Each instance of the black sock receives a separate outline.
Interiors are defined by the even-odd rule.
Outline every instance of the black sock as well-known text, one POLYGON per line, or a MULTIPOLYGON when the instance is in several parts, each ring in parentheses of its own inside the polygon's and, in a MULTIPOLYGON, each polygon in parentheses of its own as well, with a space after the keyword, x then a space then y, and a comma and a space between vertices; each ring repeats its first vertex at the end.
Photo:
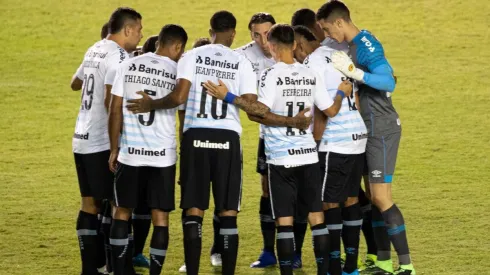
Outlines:
POLYGON ((320 224, 311 227, 312 233, 313 243, 313 247, 317 265, 317 275, 323 275, 327 274, 328 270, 329 262, 329 232, 325 224, 320 224))
POLYGON ((104 238, 104 234, 102 230, 103 211, 102 211, 98 213, 97 218, 98 216, 97 231, 97 268, 103 268, 106 264, 105 251, 104 238))
POLYGON ((346 273, 351 273, 357 270, 358 253, 360 238, 360 234, 362 223, 362 214, 359 203, 355 204, 342 209, 343 224, 342 235, 342 240, 344 245, 344 249, 346 254, 346 260, 343 269, 346 273))
POLYGON ((134 252, 134 239, 132 227, 132 218, 130 218, 128 222, 128 244, 126 256, 126 273, 129 274, 136 274, 133 264, 132 260, 134 252))
POLYGON ((213 245, 211 249, 211 255, 216 254, 222 254, 222 246, 219 241, 220 237, 219 230, 220 232, 220 224, 219 211, 215 210, 213 218, 213 237, 214 235, 213 241, 213 245))
POLYGON ((184 224, 184 245, 185 261, 188 275, 197 275, 199 271, 200 258, 201 254, 202 244, 202 217, 196 216, 186 216, 184 224))
POLYGON ((260 204, 260 209, 259 209, 261 229, 263 240, 264 245, 263 250, 269 252, 274 253, 275 240, 276 228, 275 222, 272 217, 271 204, 269 198, 261 197, 260 204))
POLYGON ((133 257, 143 253, 144 246, 150 230, 151 224, 151 210, 147 207, 140 207, 136 208, 135 207, 132 217, 133 230, 134 242, 134 252, 133 257))
POLYGON ((388 236, 386 227, 384 219, 379 209, 373 205, 372 208, 372 220, 373 234, 376 242, 377 248, 377 260, 380 261, 391 260, 391 247, 390 240, 388 236))
POLYGON ((101 230, 103 234, 104 240, 105 254, 106 264, 106 268, 107 272, 111 273, 113 271, 112 266, 112 258, 111 254, 112 248, 110 242, 110 236, 112 220, 112 207, 111 203, 109 201, 105 202, 103 218, 102 219, 101 230))
POLYGON ((237 217, 223 216, 219 218, 221 223, 220 232, 220 241, 223 245, 222 262, 222 274, 235 274, 236 265, 238 250, 239 242, 239 238, 237 226, 237 217))
POLYGON ((167 226, 154 226, 150 247, 150 275, 160 275, 161 273, 162 267, 164 263, 169 242, 169 231, 167 226))
POLYGON ((301 257, 303 244, 307 228, 307 221, 295 221, 293 225, 294 234, 295 242, 295 254, 301 257))
POLYGON ((341 238, 342 226, 343 228, 342 219, 341 208, 332 208, 324 212, 327 227, 329 232, 330 238, 330 246, 329 253, 330 251, 329 262, 329 275, 341 275, 342 271, 341 266, 340 256, 341 256, 340 250, 341 238))
POLYGON ((374 236, 372 224, 372 215, 371 204, 367 204, 369 205, 361 206, 361 210, 363 214, 363 222, 362 227, 361 227, 366 244, 367 248, 367 254, 376 255, 377 255, 377 247, 374 236))
POLYGON ((78 237, 81 257, 82 265, 82 274, 87 275, 97 274, 97 226, 98 222, 97 215, 86 213, 88 212, 79 211, 76 228, 78 237))
POLYGON ((294 258, 295 243, 294 236, 294 231, 293 226, 277 226, 277 250, 279 262, 280 267, 281 275, 293 275, 293 270, 292 265, 294 258))
POLYGON ((128 221, 113 219, 111 229, 110 238, 110 242, 112 249, 112 266, 114 275, 121 275, 125 274, 127 258, 129 240, 128 239, 128 221))
POLYGON ((382 213, 382 215, 385 221, 388 235, 397 253, 399 260, 400 265, 407 265, 411 263, 405 225, 402 213, 401 212, 395 203, 391 208, 382 213))

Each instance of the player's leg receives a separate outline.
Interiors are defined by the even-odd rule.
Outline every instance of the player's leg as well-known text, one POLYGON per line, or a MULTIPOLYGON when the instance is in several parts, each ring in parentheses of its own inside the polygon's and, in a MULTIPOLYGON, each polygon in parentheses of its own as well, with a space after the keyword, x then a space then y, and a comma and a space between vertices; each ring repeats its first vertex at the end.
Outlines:
POLYGON ((294 237, 293 218, 296 213, 295 208, 297 201, 297 188, 295 174, 295 168, 286 168, 283 166, 268 165, 269 167, 268 173, 269 179, 269 195, 273 217, 276 221, 277 229, 276 241, 277 253, 280 269, 282 275, 293 275, 293 270, 294 250, 295 242, 294 237))
POLYGON ((123 164, 119 164, 115 174, 114 185, 114 196, 115 208, 110 235, 110 242, 112 250, 112 259, 114 275, 125 274, 133 267, 128 265, 128 258, 131 260, 132 256, 129 245, 129 219, 131 218, 132 210, 137 206, 139 182, 140 182, 140 167, 135 167, 123 164))
POLYGON ((222 257, 221 259, 222 251, 222 246, 219 242, 220 234, 219 235, 220 227, 219 211, 215 209, 214 213, 213 214, 213 244, 210 253, 211 265, 217 267, 222 265, 222 257))
MULTIPOLYGON (((359 272, 367 268, 375 266, 375 264, 377 257, 377 247, 376 242, 374 236, 372 222, 372 207, 370 199, 370 193, 366 193, 360 186, 359 190, 359 194, 358 198, 362 213, 363 222, 362 226, 362 230, 365 241, 366 242, 367 250, 365 261, 363 262, 359 268, 359 272)), ((364 179, 365 186, 369 187, 369 183, 367 173, 367 166, 366 171, 364 179)))
POLYGON ((343 268, 343 275, 354 274, 358 274, 358 262, 360 235, 361 227, 363 222, 362 217, 362 213, 358 198, 362 174, 364 167, 364 154, 360 154, 355 156, 354 157, 354 164, 350 173, 349 172, 348 187, 348 199, 344 202, 344 206, 342 209, 343 227, 342 234, 342 239, 344 246, 344 250, 346 254, 346 259, 343 268))
POLYGON ((210 196, 210 164, 209 153, 211 149, 194 147, 194 141, 208 140, 212 142, 209 138, 206 132, 209 129, 189 129, 184 133, 181 145, 180 175, 181 183, 181 199, 180 208, 186 211, 183 234, 184 234, 184 248, 186 269, 187 275, 197 275, 199 272, 200 259, 202 247, 202 223, 204 214, 204 210, 208 209, 210 196))
MULTIPOLYGON (((182 210, 181 214, 181 218, 182 232, 184 231, 185 227, 185 223, 186 211, 184 210, 182 210)), ((187 272, 185 261, 184 264, 179 268, 179 272, 182 273, 186 273, 186 270, 187 272)), ((183 245, 185 245, 185 239, 183 239, 183 245)), ((180 186, 180 183, 179 184, 180 186)))
POLYGON ((152 210, 153 233, 150 245, 150 275, 158 275, 161 273, 167 252, 169 241, 169 213, 175 209, 175 183, 176 165, 161 168, 151 167, 149 169, 148 187, 146 195, 148 205, 152 210))
POLYGON ((104 239, 105 260, 106 264, 106 271, 109 273, 113 272, 112 271, 112 261, 110 239, 110 232, 112 221, 112 205, 111 201, 107 200, 104 200, 104 201, 102 205, 103 210, 104 208, 103 215, 101 226, 101 233, 104 239))
POLYGON ((213 196, 215 200, 215 208, 220 211, 220 237, 219 242, 222 246, 222 274, 234 274, 235 272, 239 245, 239 237, 237 225, 237 215, 240 210, 242 187, 242 155, 239 135, 235 131, 220 130, 213 142, 224 144, 229 143, 229 149, 223 150, 214 150, 211 159, 211 165, 213 188, 213 196))
POLYGON ((400 210, 392 199, 391 184, 396 162, 396 158, 401 135, 401 132, 388 135, 378 138, 368 138, 376 142, 371 144, 371 153, 376 147, 377 157, 374 161, 368 162, 370 181, 370 189, 373 202, 381 214, 385 224, 387 234, 397 253, 401 270, 406 273, 396 273, 399 274, 415 274, 413 266, 411 262, 406 232, 406 228, 403 216, 400 210))
POLYGON ((295 217, 294 220, 293 227, 295 239, 295 255, 293 263, 293 268, 298 269, 298 268, 302 268, 302 249, 307 229, 308 222, 306 218, 302 219, 298 217, 295 217))
POLYGON ((145 244, 146 240, 148 236, 151 224, 151 211, 148 205, 146 195, 148 190, 141 190, 140 195, 141 195, 138 201, 138 207, 133 210, 132 218, 132 222, 134 243, 133 262, 134 266, 149 268, 149 259, 144 256, 143 251, 145 244))
POLYGON ((299 181, 300 185, 307 188, 299 188, 298 199, 298 218, 304 218, 304 212, 308 213, 308 219, 312 232, 313 247, 317 266, 317 275, 326 275, 329 267, 329 232, 324 221, 322 195, 323 183, 321 175, 320 164, 316 163, 314 164, 300 167, 300 175, 301 180, 299 181))
POLYGON ((275 242, 276 226, 275 222, 272 218, 272 212, 269 197, 267 168, 264 139, 260 138, 259 140, 257 156, 257 163, 256 172, 260 174, 262 190, 262 194, 260 200, 260 204, 259 211, 261 231, 263 242, 263 248, 258 260, 252 263, 249 267, 256 268, 263 268, 277 264, 277 261, 274 250, 275 242))

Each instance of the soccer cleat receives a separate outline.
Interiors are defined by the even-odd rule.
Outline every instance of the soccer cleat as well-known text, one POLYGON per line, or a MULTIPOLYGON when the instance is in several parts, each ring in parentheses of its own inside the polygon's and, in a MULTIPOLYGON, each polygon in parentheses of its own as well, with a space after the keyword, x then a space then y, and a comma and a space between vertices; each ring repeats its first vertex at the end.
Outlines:
POLYGON ((365 270, 366 269, 374 267, 377 259, 377 256, 372 254, 367 254, 366 257, 366 259, 364 263, 362 261, 361 262, 359 257, 358 261, 359 259, 358 265, 358 269, 360 272, 365 270))
POLYGON ((182 273, 186 273, 187 272, 186 269, 186 265, 184 264, 179 268, 179 272, 182 273))
POLYGON ((368 268, 359 273, 362 275, 393 275, 393 273, 380 268, 376 266, 368 268))
POLYGON ((149 268, 150 266, 150 262, 148 258, 146 258, 143 254, 139 254, 134 257, 133 257, 132 261, 134 266, 138 267, 149 268))
POLYGON ((359 271, 357 270, 356 270, 351 273, 347 273, 343 271, 342 274, 343 275, 359 275, 359 271))
POLYGON ((301 254, 295 254, 292 266, 293 266, 293 269, 297 269, 302 268, 302 263, 301 254))
POLYGON ((219 267, 222 266, 222 261, 221 254, 217 253, 213 253, 215 254, 212 254, 210 258, 211 260, 211 265, 215 267, 219 267))
POLYGON ((252 268, 265 268, 271 266, 273 266, 277 264, 277 259, 274 253, 273 252, 263 251, 262 252, 257 261, 253 262, 250 266, 252 268))
POLYGON ((412 264, 408 265, 402 265, 393 273, 396 275, 416 275, 416 273, 414 269, 412 264))
POLYGON ((346 254, 344 253, 343 252, 340 259, 341 263, 342 268, 345 264, 346 258, 346 254))

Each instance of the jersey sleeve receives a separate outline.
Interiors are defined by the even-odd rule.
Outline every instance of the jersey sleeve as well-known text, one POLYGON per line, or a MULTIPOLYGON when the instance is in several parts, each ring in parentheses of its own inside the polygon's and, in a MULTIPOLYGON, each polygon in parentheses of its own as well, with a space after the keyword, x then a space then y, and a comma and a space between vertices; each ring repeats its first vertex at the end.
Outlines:
POLYGON ((251 63, 248 59, 244 58, 240 63, 239 68, 239 94, 240 96, 246 94, 257 94, 256 86, 255 85, 257 82, 257 78, 256 73, 255 73, 251 63))
POLYGON ((326 88, 325 83, 324 76, 320 75, 320 74, 315 72, 316 77, 316 81, 314 97, 314 104, 322 111, 327 109, 333 105, 333 100, 326 88))
POLYGON ((124 97, 124 73, 126 66, 126 64, 122 64, 116 69, 114 80, 112 86, 111 94, 121 97, 124 97))
POLYGON ((387 65, 391 68, 391 67, 385 56, 384 49, 382 45, 377 39, 370 35, 366 35, 358 46, 356 56, 357 54, 357 59, 359 64, 367 68, 368 72, 372 73, 378 66, 383 65, 387 65))
POLYGON ((179 61, 177 67, 177 79, 185 79, 191 82, 192 83, 194 77, 195 65, 195 60, 193 52, 187 52, 179 61))
POLYGON ((75 74, 78 79, 83 80, 84 78, 84 68, 83 64, 84 66, 83 60, 82 62, 78 68, 75 74))
POLYGON ((275 100, 276 90, 276 84, 274 80, 274 78, 271 74, 271 69, 266 69, 261 75, 261 77, 259 83, 258 101, 262 103, 271 109, 272 109, 275 100))
POLYGON ((106 61, 106 73, 104 81, 105 86, 106 85, 113 85, 114 79, 118 68, 120 63, 121 63, 125 60, 128 59, 128 55, 123 49, 119 49, 119 51, 111 54, 106 61))

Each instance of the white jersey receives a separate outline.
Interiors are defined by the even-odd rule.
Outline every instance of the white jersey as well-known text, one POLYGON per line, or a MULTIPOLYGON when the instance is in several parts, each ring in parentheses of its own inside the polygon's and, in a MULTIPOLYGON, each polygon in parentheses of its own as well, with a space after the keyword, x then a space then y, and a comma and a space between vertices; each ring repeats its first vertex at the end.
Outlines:
MULTIPOLYGON (((350 97, 343 98, 342 106, 338 114, 332 118, 328 118, 326 127, 322 137, 321 143, 319 147, 319 151, 323 152, 327 151, 342 154, 360 154, 365 152, 367 137, 367 131, 363 120, 357 109, 356 102, 356 94, 354 91, 350 97)), ((322 75, 325 82, 326 88, 330 97, 335 98, 339 84, 347 78, 342 73, 334 68, 331 62, 331 55, 335 50, 325 47, 320 47, 307 57, 304 64, 315 71, 322 75)))
POLYGON ((331 38, 327 37, 321 42, 321 46, 325 46, 332 49, 339 51, 344 51, 342 52, 348 53, 349 49, 349 46, 347 42, 338 43, 337 41, 331 38))
POLYGON ((178 63, 177 78, 189 80, 192 84, 189 93, 186 108, 184 127, 183 131, 193 128, 207 128, 231 130, 236 132, 240 135, 242 131, 242 127, 240 123, 239 108, 233 105, 217 99, 207 94, 202 84, 209 80, 218 84, 218 79, 222 80, 226 85, 230 92, 238 96, 246 94, 256 94, 256 86, 251 84, 256 82, 256 76, 249 60, 240 54, 223 45, 217 44, 210 44, 191 50, 184 55, 178 63))
POLYGON ((99 152, 111 149, 110 148, 108 133, 108 115, 104 105, 105 93, 104 84, 112 84, 118 64, 128 58, 128 53, 116 43, 111 40, 104 39, 97 42, 86 52, 82 65, 77 71, 77 78, 83 80, 81 104, 75 128, 72 145, 74 153, 86 154, 99 152))
MULTIPOLYGON (((325 91, 324 82, 317 73, 303 65, 296 63, 290 65, 280 62, 263 72, 259 86, 259 101, 269 107, 272 113, 280 115, 292 117, 305 108, 311 108, 315 105, 322 110, 329 108, 333 103, 332 99, 325 91)), ((318 162, 318 158, 316 146, 311 129, 301 130, 288 127, 276 127, 264 126, 265 153, 267 158, 267 163, 275 165, 304 165, 318 162)))
MULTIPOLYGON (((274 59, 266 57, 263 52, 261 48, 257 45, 255 41, 254 41, 234 50, 244 55, 251 61, 254 71, 257 76, 257 85, 261 75, 264 70, 272 66, 276 63, 274 59)), ((260 125, 259 127, 260 138, 263 138, 263 125, 260 125)))
POLYGON ((167 57, 160 56, 153 53, 147 53, 123 62, 117 71, 112 90, 112 94, 123 98, 123 127, 120 142, 120 149, 118 161, 127 165, 136 166, 167 167, 175 164, 177 159, 176 150, 176 112, 177 108, 153 110, 147 113, 139 114, 134 114, 126 109, 127 100, 142 97, 135 92, 143 91, 152 98, 156 99, 163 98, 174 90, 176 82, 177 63, 167 57))

